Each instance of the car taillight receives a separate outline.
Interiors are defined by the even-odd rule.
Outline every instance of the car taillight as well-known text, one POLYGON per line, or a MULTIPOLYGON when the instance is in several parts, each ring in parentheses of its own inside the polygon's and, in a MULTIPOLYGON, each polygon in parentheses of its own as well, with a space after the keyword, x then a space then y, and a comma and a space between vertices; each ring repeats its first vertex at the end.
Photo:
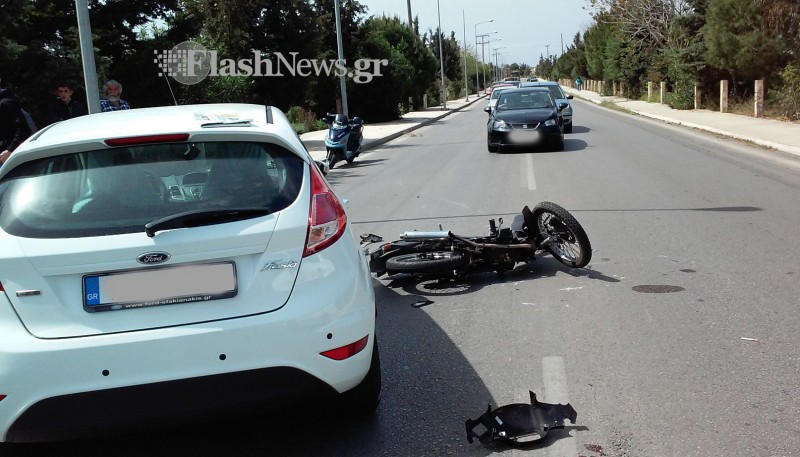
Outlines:
POLYGON ((6 399, 6 395, 2 394, 0 394, 0 401, 2 401, 5 397, 6 399))
POLYGON ((320 353, 322 355, 331 359, 339 361, 349 358, 363 350, 368 344, 368 335, 357 341, 347 345, 320 353))
POLYGON ((0 292, 3 292, 4 290, 2 283, 0 281, 0 292))
POLYGON ((312 192, 306 245, 303 255, 305 257, 319 252, 332 244, 341 237, 344 232, 346 224, 346 217, 344 209, 315 164, 310 164, 311 176, 311 188, 312 192))

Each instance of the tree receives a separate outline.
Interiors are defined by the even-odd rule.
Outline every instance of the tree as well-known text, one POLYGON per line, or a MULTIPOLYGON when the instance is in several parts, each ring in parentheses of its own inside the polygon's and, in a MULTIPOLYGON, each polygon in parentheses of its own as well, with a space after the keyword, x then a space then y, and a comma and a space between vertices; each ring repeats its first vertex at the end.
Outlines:
POLYGON ((711 0, 706 15, 706 23, 703 30, 706 49, 705 58, 708 63, 729 72, 735 84, 741 79, 752 79, 762 77, 776 70, 778 63, 778 43, 763 30, 761 13, 757 5, 751 0, 711 0))
POLYGON ((369 122, 377 122, 395 119, 399 116, 399 105, 406 102, 409 97, 413 97, 417 106, 421 105, 421 96, 434 81, 439 66, 434 56, 419 36, 405 23, 396 17, 372 17, 365 21, 359 31, 357 41, 357 57, 364 59, 386 59, 390 64, 382 68, 382 75, 362 84, 354 83, 350 85, 352 111, 369 122))

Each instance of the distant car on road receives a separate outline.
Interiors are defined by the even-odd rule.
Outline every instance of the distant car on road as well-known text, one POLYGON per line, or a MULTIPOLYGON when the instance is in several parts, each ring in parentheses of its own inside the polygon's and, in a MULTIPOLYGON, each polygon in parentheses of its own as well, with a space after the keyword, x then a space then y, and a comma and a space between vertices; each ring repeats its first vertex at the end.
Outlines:
POLYGON ((488 132, 487 141, 488 152, 498 152, 507 147, 529 147, 541 145, 548 145, 557 150, 562 150, 564 146, 562 110, 567 106, 566 101, 557 104, 547 89, 530 87, 503 90, 499 95, 497 104, 494 110, 484 108, 490 115, 487 127, 488 132))
POLYGON ((256 411, 293 401, 328 396, 341 399, 343 410, 368 414, 378 406, 381 382, 375 327, 375 298, 367 261, 354 236, 345 209, 280 109, 240 103, 149 108, 94 114, 52 124, 25 141, 0 168, 0 436, 0 441, 42 441, 132 429, 139 426, 256 411))
POLYGON ((499 96, 502 91, 507 89, 516 88, 516 85, 503 83, 492 87, 491 97, 489 98, 487 107, 489 108, 489 112, 491 115, 491 110, 493 110, 499 96))
POLYGON ((557 82, 551 81, 530 81, 528 82, 523 82, 519 87, 544 87, 548 89, 557 103, 565 102, 568 106, 562 112, 564 119, 564 133, 571 133, 573 130, 573 110, 569 101, 573 99, 573 96, 565 94, 562 88, 557 82))

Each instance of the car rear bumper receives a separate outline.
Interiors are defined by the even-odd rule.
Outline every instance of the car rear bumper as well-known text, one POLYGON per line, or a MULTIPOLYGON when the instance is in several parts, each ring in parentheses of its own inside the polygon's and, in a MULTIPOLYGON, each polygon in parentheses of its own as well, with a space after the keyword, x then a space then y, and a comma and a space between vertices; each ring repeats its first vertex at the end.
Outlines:
MULTIPOLYGON (((252 401, 263 405, 300 396, 306 398, 350 390, 363 380, 370 366, 374 339, 375 319, 374 295, 366 260, 353 245, 352 235, 345 235, 343 239, 318 254, 303 259, 290 300, 283 308, 268 313, 198 324, 75 338, 43 340, 31 336, 23 327, 5 296, 0 292, 0 394, 5 396, 0 402, 0 441, 34 441, 56 439, 124 427, 183 416, 196 417, 200 411, 216 413, 222 409, 233 411, 252 401), (366 336, 369 340, 365 349, 340 362, 324 357, 319 353, 356 342, 366 336), (347 257, 355 268, 333 268, 332 257, 340 266, 347 257)), ((116 311, 118 318, 137 310, 116 311)), ((219 300, 220 307, 226 305, 227 300, 219 300)))
POLYGON ((274 367, 273 368, 245 371, 65 395, 43 399, 30 407, 14 422, 6 436, 8 442, 26 442, 63 440, 124 432, 128 433, 154 426, 187 423, 249 412, 257 412, 263 408, 273 407, 291 400, 306 400, 334 396, 336 391, 322 381, 296 368, 274 367))

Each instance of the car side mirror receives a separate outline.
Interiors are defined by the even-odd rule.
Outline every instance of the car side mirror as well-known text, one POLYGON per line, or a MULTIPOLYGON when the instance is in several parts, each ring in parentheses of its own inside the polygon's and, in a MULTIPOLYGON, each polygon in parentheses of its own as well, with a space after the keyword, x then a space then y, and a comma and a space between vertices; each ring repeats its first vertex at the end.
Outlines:
POLYGON ((574 96, 573 95, 569 95, 568 94, 567 99, 574 99, 574 96))
POLYGON ((490 106, 489 108, 488 106, 484 108, 484 111, 487 113, 491 114, 492 110, 490 106))
POLYGON ((569 105, 569 104, 565 102, 561 102, 558 104, 559 110, 561 110, 566 109, 569 105))

